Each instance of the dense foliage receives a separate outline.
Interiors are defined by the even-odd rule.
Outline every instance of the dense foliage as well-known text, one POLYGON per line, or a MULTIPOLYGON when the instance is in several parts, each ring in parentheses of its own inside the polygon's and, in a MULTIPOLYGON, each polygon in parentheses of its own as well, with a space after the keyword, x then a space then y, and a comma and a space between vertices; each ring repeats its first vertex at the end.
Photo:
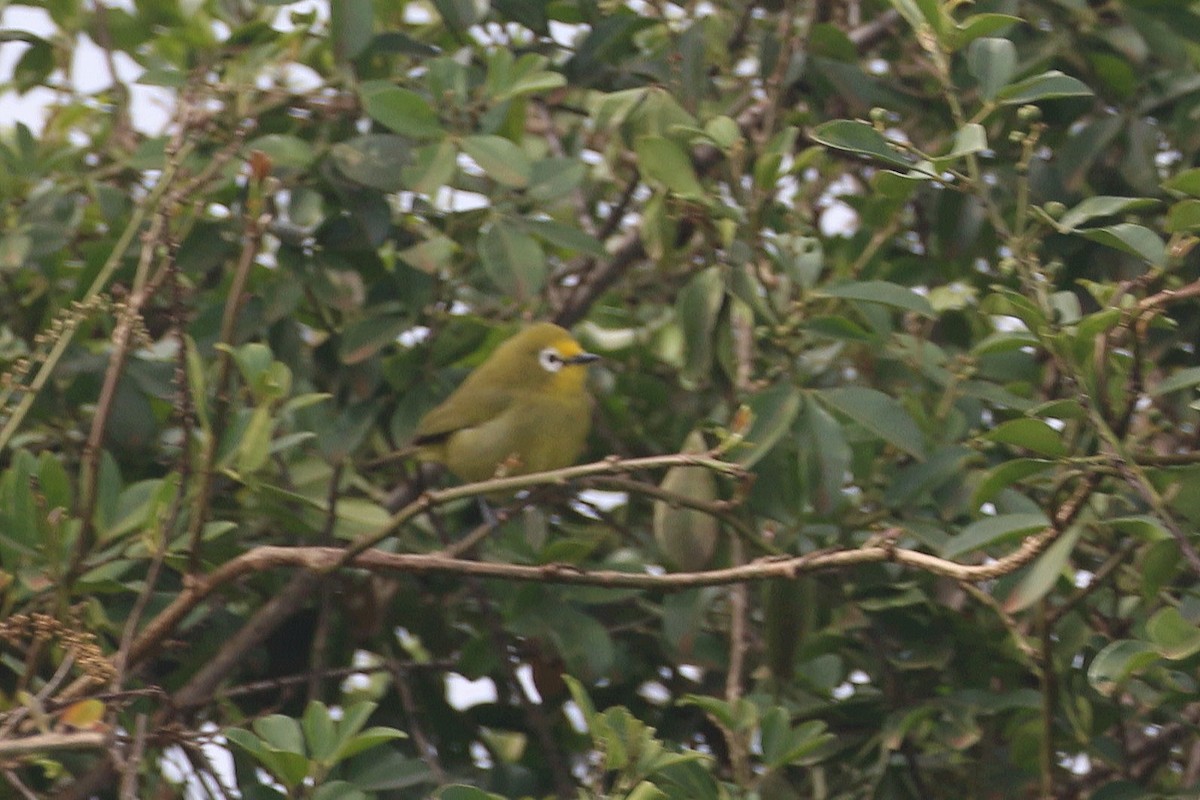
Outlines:
POLYGON ((302 4, 216 0, 103 3, 43 1, 46 30, 2 29, 0 47, 21 52, 7 88, 51 97, 42 129, 4 124, 0 141, 0 775, 6 796, 425 797, 832 798, 1161 797, 1199 786, 1200 486, 1197 415, 1200 194, 1200 4, 1162 0, 867 0, 793 3, 452 0, 302 4), (396 453, 421 417, 522 320, 555 319, 606 359, 592 371, 597 410, 585 467, 478 487, 432 482, 396 453), (164 130, 144 129, 147 90, 170 102, 164 130), (93 94, 76 88, 81 69, 113 77, 93 94), (490 491, 498 519, 481 518, 473 496, 490 491))

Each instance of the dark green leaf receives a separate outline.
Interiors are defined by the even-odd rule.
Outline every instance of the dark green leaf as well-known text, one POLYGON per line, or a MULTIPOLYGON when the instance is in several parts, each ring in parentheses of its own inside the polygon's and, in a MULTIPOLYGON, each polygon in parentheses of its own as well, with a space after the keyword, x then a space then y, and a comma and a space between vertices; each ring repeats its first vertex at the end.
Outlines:
POLYGON ((1135 640, 1126 640, 1112 642, 1103 648, 1092 661, 1087 672, 1089 682, 1095 690, 1105 695, 1111 695, 1132 676, 1159 660, 1159 655, 1149 643, 1135 640))
POLYGON ((1086 199, 1063 214, 1056 224, 1061 233, 1071 232, 1083 224, 1097 218, 1111 216, 1156 205, 1159 201, 1150 198, 1104 196, 1094 196, 1086 199))
POLYGON ((724 302, 726 288, 720 267, 709 267, 696 274, 678 294, 675 303, 676 315, 683 329, 686 361, 683 376, 690 381, 697 382, 707 379, 712 365, 713 349, 713 334, 719 312, 724 302))
POLYGON ((502 137, 493 135, 477 135, 464 138, 462 142, 462 149, 468 155, 493 179, 502 184, 517 188, 525 187, 529 183, 531 175, 531 165, 528 157, 516 144, 502 137))
POLYGON ((367 114, 394 132, 402 135, 420 139, 438 139, 444 136, 437 114, 431 104, 414 91, 396 86, 385 79, 365 82, 360 88, 360 94, 367 114))
POLYGON ((738 462, 749 468, 765 455, 790 429, 801 407, 801 394, 795 387, 780 385, 757 393, 750 398, 747 404, 753 414, 751 426, 745 437, 745 445, 749 447, 748 452, 737 451, 738 462))
POLYGON ((967 53, 968 68, 979 84, 982 99, 990 101, 995 98, 1001 89, 1006 86, 1016 71, 1017 59, 1016 48, 1009 39, 995 38, 980 38, 970 43, 967 53))
POLYGON ((330 30, 335 54, 339 60, 350 60, 355 58, 365 49, 371 38, 374 18, 374 9, 372 0, 339 0, 330 6, 330 30))
POLYGON ((1165 379, 1152 387, 1150 393, 1157 396, 1200 385, 1200 367, 1186 367, 1172 373, 1165 379))
POLYGON ((671 140, 658 136, 645 136, 639 138, 635 144, 639 167, 646 177, 662 184, 672 192, 688 199, 700 199, 704 193, 698 180, 690 158, 683 148, 671 140))
POLYGON ((972 505, 977 508, 993 500, 1000 491, 1027 477, 1043 472, 1054 466, 1055 462, 1043 459, 1021 458, 1005 461, 990 470, 976 488, 972 498, 972 505))
POLYGON ((489 227, 480 238, 478 246, 480 257, 488 274, 497 285, 515 299, 527 299, 540 292, 547 273, 547 267, 542 249, 534 238, 514 225, 503 220, 498 220, 489 227))
POLYGON ((473 0, 433 0, 433 4, 437 11, 448 28, 457 34, 462 35, 480 20, 479 12, 485 9, 486 5, 480 4, 473 0))
POLYGON ((972 44, 981 37, 985 37, 1011 26, 1025 21, 1019 17, 1006 14, 988 13, 968 16, 962 23, 958 24, 951 37, 956 50, 969 43, 972 44))
POLYGON ((382 134, 368 134, 334 145, 331 149, 331 158, 342 174, 355 182, 385 191, 396 191, 404 186, 403 171, 411 156, 409 145, 401 136, 382 134))
POLYGON ((532 234, 548 243, 575 253, 580 253, 597 257, 604 257, 607 251, 600 242, 577 227, 552 220, 526 220, 526 227, 532 234))
POLYGON ((412 326, 411 319, 399 314, 382 314, 357 321, 348 326, 343 333, 338 353, 343 363, 350 364, 359 363, 377 354, 379 350, 394 343, 401 333, 412 326))
POLYGON ((1051 70, 1005 87, 998 92, 996 99, 1003 105, 1021 105, 1042 100, 1078 96, 1090 96, 1094 93, 1086 84, 1057 70, 1051 70))
POLYGON ((852 152, 876 159, 888 165, 907 169, 913 166, 913 161, 903 156, 900 151, 891 145, 885 137, 869 124, 851 120, 834 120, 822 124, 813 130, 811 136, 815 141, 836 149, 852 152))
POLYGON ((820 292, 826 296, 877 303, 902 309, 933 318, 935 314, 927 299, 902 286, 884 281, 858 281, 825 288, 820 292))
POLYGON ((916 458, 924 458, 924 438, 908 411, 895 399, 875 389, 866 387, 852 386, 843 388, 817 391, 816 395, 831 408, 850 418, 885 441, 916 458))
POLYGON ((1075 526, 1061 536, 1037 558, 1005 601, 1003 608, 1010 613, 1016 613, 1027 608, 1047 595, 1063 575, 1069 559, 1082 531, 1081 527, 1075 526))
POLYGON ((1154 614, 1147 623, 1146 630, 1150 640, 1160 655, 1169 660, 1179 660, 1187 658, 1200 651, 1200 626, 1185 618, 1176 607, 1166 607, 1154 614))
POLYGON ((1041 419, 1020 418, 1003 423, 983 436, 988 440, 1012 445, 1051 457, 1063 457, 1068 451, 1063 443, 1061 434, 1041 419))
POLYGON ((1192 233, 1200 231, 1200 200, 1194 199, 1187 199, 1175 203, 1169 208, 1166 230, 1170 233, 1192 233))
POLYGON ((975 550, 984 548, 994 543, 1043 530, 1050 524, 1048 520, 1043 514, 1019 513, 985 517, 970 524, 956 536, 952 537, 943 551, 943 557, 953 558, 975 550))
POLYGON ((1082 229, 1075 231, 1076 234, 1143 259, 1152 265, 1159 266, 1164 265, 1166 258, 1166 247, 1161 238, 1153 231, 1141 225, 1130 223, 1119 224, 1100 228, 1082 229))
POLYGON ((1182 171, 1166 181, 1162 185, 1166 190, 1200 198, 1200 168, 1190 168, 1182 171))

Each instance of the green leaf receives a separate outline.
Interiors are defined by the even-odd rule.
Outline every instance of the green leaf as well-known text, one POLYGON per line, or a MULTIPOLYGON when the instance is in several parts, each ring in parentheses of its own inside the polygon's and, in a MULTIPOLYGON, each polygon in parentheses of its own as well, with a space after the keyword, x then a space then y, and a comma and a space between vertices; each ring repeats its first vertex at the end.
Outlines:
POLYGON ((826 730, 826 723, 819 720, 808 720, 792 728, 786 710, 780 706, 769 710, 764 716, 760 726, 762 751, 765 764, 772 769, 778 769, 791 765, 797 765, 806 755, 832 741, 834 736, 826 730))
POLYGON ((1043 472, 1054 466, 1055 462, 1050 460, 1027 458, 1019 458, 1005 461, 990 470, 976 488, 971 500, 973 508, 978 508, 984 504, 992 501, 1000 491, 1029 476, 1043 472))
POLYGON ((1200 367, 1189 367, 1179 369, 1173 372, 1165 379, 1150 388, 1150 395, 1157 396, 1170 393, 1184 389, 1194 387, 1200 383, 1200 367))
POLYGON ((298 721, 294 718, 279 714, 273 714, 254 721, 252 727, 254 731, 269 746, 276 749, 303 754, 305 750, 303 731, 298 721))
POLYGON ((441 18, 449 29, 459 35, 463 34, 480 20, 480 12, 486 10, 487 3, 480 4, 473 0, 433 0, 433 4, 441 18))
POLYGON ((451 239, 441 234, 435 234, 429 239, 419 243, 399 252, 397 256, 402 260, 416 269, 431 275, 437 275, 450 266, 454 254, 458 252, 459 248, 458 244, 451 239))
POLYGON ((829 147, 870 157, 889 165, 905 169, 913 168, 914 162, 904 156, 878 131, 870 124, 852 120, 833 120, 817 126, 813 131, 810 138, 829 147))
POLYGON ((859 281, 824 288, 820 291, 824 296, 878 303, 913 312, 932 319, 936 314, 927 299, 900 285, 884 281, 859 281))
POLYGON ((346 327, 340 340, 339 355, 343 364, 355 364, 360 363, 374 356, 382 349, 395 343, 400 334, 412 327, 412 322, 406 315, 396 314, 381 314, 356 321, 346 327))
POLYGON ((1161 238, 1153 231, 1143 226, 1131 223, 1121 223, 1116 225, 1099 228, 1085 229, 1074 231, 1077 235, 1141 258, 1155 266, 1162 266, 1166 259, 1166 247, 1161 238))
POLYGON ((745 445, 749 448, 746 452, 738 451, 738 462, 745 467, 750 467, 760 460, 789 431, 801 407, 801 392, 790 384, 782 384, 753 394, 747 403, 753 417, 751 425, 745 436, 745 445))
POLYGON ((980 38, 996 32, 1014 24, 1019 24, 1025 21, 1019 17, 1005 14, 991 13, 984 13, 969 16, 957 25, 952 37, 955 51, 968 44, 972 44, 980 38))
POLYGON ((1074 526, 1060 537, 1037 558, 1005 601, 1003 607, 1008 613, 1015 613, 1026 609, 1049 593, 1063 574, 1065 567, 1082 531, 1081 526, 1074 526))
POLYGON ((377 707, 376 703, 369 701, 359 701, 343 708, 342 717, 338 723, 338 731, 339 737, 343 742, 361 730, 377 707))
POLYGON ((604 257, 607 253, 603 245, 599 240, 573 225, 566 224, 553 220, 527 220, 525 222, 528 231, 535 236, 551 244, 563 249, 596 257, 604 257))
POLYGON ((581 185, 588 172, 588 167, 577 159, 565 158, 543 158, 532 163, 530 184, 526 192, 530 198, 540 203, 548 203, 565 195, 581 185))
POLYGON ((1167 191, 1188 195, 1195 198, 1200 198, 1200 167, 1184 170, 1170 178, 1161 185, 1167 191))
POLYGON ((1003 105, 1021 105, 1042 100, 1078 96, 1090 96, 1094 94, 1086 84, 1057 70, 1051 70, 1005 87, 998 92, 996 98, 1003 105))
POLYGON ((247 152, 260 151, 270 157, 273 168, 299 171, 307 169, 316 159, 316 152, 310 143, 298 137, 284 134, 271 134, 258 137, 246 143, 245 148, 247 152))
POLYGON ((625 800, 667 800, 671 796, 654 784, 647 780, 644 780, 639 783, 625 796, 625 800))
POLYGON ((1147 623, 1146 630, 1148 636, 1160 655, 1170 660, 1179 660, 1187 658, 1200 651, 1200 627, 1183 617, 1176 607, 1166 607, 1154 614, 1147 623))
POLYGON ((15 232, 0 238, 0 271, 10 272, 20 269, 25 263, 33 244, 31 237, 25 233, 15 232))
POLYGON ((836 389, 822 390, 815 393, 826 405, 852 419, 860 425, 901 450, 919 459, 924 459, 924 438, 911 416, 899 401, 875 389, 866 387, 853 386, 836 389))
POLYGON ((661 136, 641 136, 635 143, 635 151, 637 155, 639 168, 645 177, 662 184, 670 191, 687 199, 700 199, 705 193, 697 177, 689 155, 682 147, 673 141, 661 136))
POLYGON ((1062 440, 1062 434, 1040 419, 1019 418, 1001 424, 983 436, 986 440, 1017 446, 1049 457, 1061 457, 1067 455, 1067 449, 1062 440))
POLYGON ((1083 224, 1097 218, 1112 216, 1156 205, 1158 201, 1152 198, 1109 196, 1094 196, 1086 199, 1064 213, 1054 224, 1061 233, 1070 233, 1083 224))
POLYGON ((457 170, 457 149, 448 136, 433 144, 420 147, 413 153, 414 159, 411 169, 410 183, 413 191, 428 196, 433 197, 439 189, 451 182, 457 170))
POLYGON ((480 237, 478 245, 480 258, 487 273, 496 284, 514 298, 524 300, 540 293, 548 270, 543 252, 535 239, 514 225, 503 220, 497 220, 480 237))
POLYGON ((403 171, 410 159, 411 152, 407 141, 399 136, 388 134, 369 134, 335 144, 330 151, 331 158, 338 169, 345 177, 358 183, 387 192, 396 191, 404 187, 403 171))
POLYGON ((731 702, 722 698, 691 694, 686 694, 677 701, 680 706, 695 706, 710 714, 719 722, 734 731, 750 730, 758 724, 758 714, 756 706, 743 697, 731 702))
POLYGON ((1000 90, 1009 83, 1016 71, 1017 59, 1016 48, 1010 40, 1001 38, 980 38, 970 43, 967 52, 967 62, 970 73, 978 81, 982 100, 989 101, 995 99, 1000 90))
POLYGON ((270 456, 270 439, 274 424, 274 418, 269 405, 263 405, 254 409, 249 421, 239 441, 238 448, 237 468, 240 473, 247 475, 255 473, 266 464, 270 456))
POLYGON ((712 266, 698 272, 677 294, 675 304, 675 313, 683 330, 686 362, 682 374, 683 379, 692 384, 706 380, 712 367, 714 331, 719 313, 725 298, 725 283, 720 267, 712 266))
POLYGON ((335 55, 339 61, 351 60, 358 56, 370 42, 373 30, 374 8, 372 0, 340 0, 330 6, 330 31, 335 55))
POLYGON ((915 31, 920 31, 927 26, 935 33, 941 33, 944 22, 941 10, 929 0, 889 0, 890 4, 898 11, 915 31))
POLYGON ((545 92, 566 85, 566 78, 562 73, 543 70, 524 75, 517 79, 505 89, 496 95, 496 101, 502 101, 525 95, 545 92))
POLYGON ((414 91, 396 86, 387 80, 373 80, 361 84, 360 93, 366 112, 369 116, 395 133, 420 139, 439 139, 445 135, 440 125, 437 113, 429 102, 414 91))
POLYGON ((172 68, 148 68, 134 81, 139 85, 167 87, 173 89, 179 89, 185 86, 188 78, 187 72, 172 68))
POLYGON ((950 149, 947 153, 936 158, 935 161, 937 165, 988 149, 988 145, 985 128, 977 123, 967 123, 955 133, 955 137, 950 149))
POLYGON ((281 748, 273 745, 264 738, 260 738, 245 730, 235 728, 225 731, 226 738, 244 749, 260 762, 273 777, 289 788, 299 785, 308 776, 309 762, 303 751, 302 744, 300 749, 281 748))
POLYGON ((1151 515, 1133 515, 1129 516, 1114 518, 1107 521, 1110 526, 1115 530, 1141 538, 1149 542, 1153 542, 1171 539, 1171 534, 1164 526, 1161 520, 1151 515))
POLYGON ((340 762, 364 751, 395 740, 407 738, 407 734, 397 729, 383 726, 373 726, 349 738, 338 749, 335 755, 335 761, 340 762))
POLYGON ((306 707, 301 722, 308 750, 314 760, 329 765, 334 763, 331 759, 337 748, 338 743, 335 724, 325 704, 312 699, 306 707))
POLYGON ((1089 683, 1100 693, 1109 696, 1115 693, 1129 678, 1159 660, 1159 655, 1149 643, 1136 640, 1118 640, 1109 644, 1098 653, 1089 666, 1087 672, 1089 683))
POLYGON ((336 508, 338 525, 334 533, 341 538, 350 538, 376 530, 387 522, 390 516, 387 510, 377 503, 367 498, 346 497, 338 501, 336 508))
POLYGON ((532 167, 529 159, 523 150, 511 141, 503 137, 494 135, 473 135, 463 139, 461 145, 464 152, 469 156, 494 180, 504 185, 516 188, 523 188, 529 184, 532 167))
POLYGON ((1175 203, 1169 208, 1166 229, 1167 233, 1192 233, 1200 231, 1200 200, 1194 199, 1185 199, 1175 203))
POLYGON ((813 504, 820 513, 837 507, 844 497, 841 491, 845 483, 845 476, 851 468, 854 451, 846 440, 844 430, 831 413, 819 404, 805 402, 796 427, 802 455, 807 459, 813 484, 813 504))
POLYGON ((56 455, 48 451, 44 451, 39 456, 37 466, 37 480, 44 507, 49 510, 58 509, 66 510, 71 508, 73 495, 70 480, 62 463, 56 455))
POLYGON ((11 76, 19 91, 24 92, 46 83, 55 68, 54 48, 45 40, 31 36, 30 46, 17 60, 16 64, 11 66, 11 76))
POLYGON ((1045 529, 1050 524, 1048 519, 1043 513, 1016 513, 985 517, 972 523, 948 541, 943 551, 944 558, 953 558, 972 551, 986 547, 1003 539, 1014 538, 1045 529))

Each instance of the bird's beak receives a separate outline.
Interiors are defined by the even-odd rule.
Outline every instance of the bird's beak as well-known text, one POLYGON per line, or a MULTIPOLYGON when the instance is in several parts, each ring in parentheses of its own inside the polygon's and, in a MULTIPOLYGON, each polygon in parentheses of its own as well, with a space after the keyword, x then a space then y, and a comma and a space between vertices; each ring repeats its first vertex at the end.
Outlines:
POLYGON ((583 352, 578 354, 565 359, 564 358, 564 363, 571 364, 587 364, 601 360, 601 356, 587 352, 583 352))

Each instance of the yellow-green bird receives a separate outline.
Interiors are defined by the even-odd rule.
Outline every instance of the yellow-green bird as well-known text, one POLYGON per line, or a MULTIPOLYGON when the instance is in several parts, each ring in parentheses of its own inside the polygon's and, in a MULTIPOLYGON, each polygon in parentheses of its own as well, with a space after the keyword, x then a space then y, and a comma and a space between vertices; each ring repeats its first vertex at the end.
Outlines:
POLYGON ((581 453, 591 425, 592 401, 586 387, 587 365, 600 357, 585 351, 566 330, 549 322, 531 325, 504 342, 439 405, 427 413, 418 424, 414 441, 420 459, 443 462, 457 477, 470 483, 485 480, 500 473, 514 475, 557 469, 574 463, 581 453))

